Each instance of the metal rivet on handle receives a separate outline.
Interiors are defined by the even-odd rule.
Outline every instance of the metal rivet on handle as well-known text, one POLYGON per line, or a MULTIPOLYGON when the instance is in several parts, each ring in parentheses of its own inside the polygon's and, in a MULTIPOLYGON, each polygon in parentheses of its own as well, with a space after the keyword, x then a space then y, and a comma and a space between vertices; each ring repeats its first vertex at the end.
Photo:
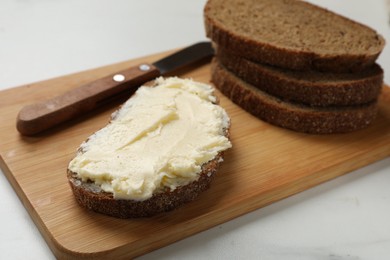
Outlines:
POLYGON ((121 74, 117 74, 113 76, 113 80, 117 82, 121 82, 125 80, 125 76, 121 74))
POLYGON ((139 66, 139 69, 142 71, 146 71, 150 70, 150 66, 146 64, 143 64, 139 66))

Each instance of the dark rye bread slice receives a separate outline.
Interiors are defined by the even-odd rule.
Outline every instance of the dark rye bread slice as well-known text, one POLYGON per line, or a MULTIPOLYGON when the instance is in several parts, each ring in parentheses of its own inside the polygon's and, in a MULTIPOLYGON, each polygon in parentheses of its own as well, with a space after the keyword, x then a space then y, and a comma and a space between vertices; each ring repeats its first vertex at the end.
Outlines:
POLYGON ((154 194, 151 198, 143 201, 125 200, 118 200, 114 198, 112 193, 105 192, 97 185, 92 182, 84 182, 77 178, 76 174, 68 170, 68 180, 78 204, 85 208, 114 217, 121 218, 128 218, 149 217, 157 214, 175 209, 184 203, 192 201, 198 197, 202 192, 208 189, 216 173, 223 156, 223 151, 213 159, 202 166, 202 171, 198 180, 192 182, 184 186, 181 186, 172 191, 168 190, 154 194))
POLYGON ((279 67, 297 70, 315 70, 333 72, 340 72, 359 71, 373 64, 384 47, 385 41, 383 37, 370 28, 329 11, 306 2, 293 0, 209 0, 204 9, 204 22, 207 36, 219 45, 238 55, 257 62, 269 64, 279 67))
MULTIPOLYGON (((197 179, 185 185, 176 187, 173 191, 167 187, 155 192, 150 198, 141 201, 126 199, 115 199, 113 193, 104 191, 100 186, 91 181, 84 181, 79 178, 75 172, 67 169, 67 178, 75 198, 78 204, 83 207, 96 212, 119 218, 129 218, 150 217, 163 212, 173 210, 186 203, 194 200, 204 191, 208 189, 218 170, 219 166, 223 161, 224 152, 222 150, 213 158, 201 166, 201 171, 197 179)), ((230 118, 225 118, 229 121, 226 127, 223 128, 223 134, 230 142, 230 118)), ((158 81, 151 81, 144 84, 144 86, 153 87, 158 85, 158 81)), ((118 117, 120 109, 113 113, 109 124, 118 117)), ((217 100, 212 103, 218 105, 219 102, 218 97, 213 94, 217 100)), ((83 154, 84 148, 80 146, 78 152, 83 154)), ((89 139, 87 139, 84 144, 88 144, 89 139)))
POLYGON ((222 48, 217 48, 217 57, 221 64, 240 78, 258 88, 270 94, 278 97, 284 100, 307 104, 313 106, 335 106, 356 105, 363 104, 375 101, 378 97, 381 91, 383 84, 383 71, 379 65, 375 64, 359 73, 327 73, 311 71, 297 71, 282 69, 272 66, 253 62, 228 52, 222 48))
POLYGON ((214 58, 211 65, 211 79, 214 85, 225 95, 235 103, 253 115, 265 121, 278 126, 300 132, 315 134, 325 134, 350 132, 367 127, 376 118, 377 108, 377 103, 373 102, 358 106, 332 107, 311 107, 283 101, 262 91, 255 87, 245 82, 226 69, 214 58))

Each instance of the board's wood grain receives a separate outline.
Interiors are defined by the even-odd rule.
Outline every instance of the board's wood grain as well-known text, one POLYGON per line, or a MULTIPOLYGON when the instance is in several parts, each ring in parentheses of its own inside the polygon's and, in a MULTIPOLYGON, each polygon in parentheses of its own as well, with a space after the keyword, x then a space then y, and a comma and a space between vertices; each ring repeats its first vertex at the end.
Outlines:
MULTIPOLYGON (((51 97, 79 85, 138 63, 142 61, 151 62, 167 54, 164 53, 28 85, 0 92, 0 139, 1 167, 23 203, 56 256, 60 258, 80 257, 85 258, 128 258, 143 254, 251 211, 378 160, 390 156, 390 90, 386 87, 380 100, 379 114, 373 125, 366 129, 348 134, 317 136, 298 133, 272 126, 253 117, 233 104, 219 93, 221 104, 228 112, 232 119, 231 137, 234 147, 226 153, 225 160, 212 187, 196 200, 174 211, 151 218, 121 220, 87 211, 81 208, 76 204, 66 178, 66 167, 80 143, 92 133, 106 124, 112 111, 116 109, 120 102, 116 102, 83 117, 69 122, 35 137, 22 137, 16 130, 15 126, 17 113, 24 105, 51 97)), ((179 75, 191 77, 199 81, 209 82, 209 69, 207 65, 179 75)))

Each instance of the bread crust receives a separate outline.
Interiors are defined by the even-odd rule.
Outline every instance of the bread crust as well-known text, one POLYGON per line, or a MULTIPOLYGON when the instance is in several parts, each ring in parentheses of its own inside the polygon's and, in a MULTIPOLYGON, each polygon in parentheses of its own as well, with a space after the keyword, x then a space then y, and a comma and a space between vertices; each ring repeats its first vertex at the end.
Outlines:
MULTIPOLYGON (((247 59, 266 64, 270 64, 278 67, 296 70, 315 70, 327 72, 347 72, 360 71, 374 64, 379 55, 384 47, 385 41, 381 35, 377 34, 373 38, 378 46, 375 50, 360 54, 338 53, 320 53, 304 48, 292 48, 288 46, 277 46, 264 41, 262 42, 243 35, 224 26, 223 21, 218 20, 213 17, 213 8, 212 3, 216 0, 209 0, 204 9, 204 20, 206 35, 220 46, 247 59)), ((289 1, 285 4, 301 5, 315 12, 331 14, 339 17, 348 22, 369 30, 367 27, 344 17, 335 14, 329 11, 308 3, 301 1, 289 1)))
POLYGON ((149 199, 142 201, 115 199, 112 193, 105 192, 98 186, 92 182, 84 182, 78 178, 76 174, 68 170, 67 177, 72 190, 79 205, 90 210, 100 213, 119 218, 130 218, 149 217, 157 214, 175 209, 183 204, 194 200, 204 191, 208 189, 216 173, 223 156, 223 151, 213 159, 202 166, 202 170, 199 176, 199 179, 188 184, 177 188, 173 191, 167 190, 163 192, 156 193, 149 199))
POLYGON ((284 100, 302 103, 312 106, 339 106, 358 105, 373 102, 377 99, 383 86, 383 71, 379 65, 375 64, 359 73, 344 73, 340 74, 330 73, 324 73, 311 71, 301 72, 283 69, 278 68, 250 61, 233 54, 223 49, 217 47, 217 58, 223 66, 245 81, 262 90, 270 94, 278 97, 284 100))
POLYGON ((334 107, 310 107, 295 103, 285 102, 258 89, 245 82, 227 70, 215 59, 211 63, 212 77, 212 82, 220 91, 235 103, 250 113, 259 118, 274 125, 300 132, 316 134, 346 133, 367 127, 375 119, 377 111, 377 102, 372 102, 367 104, 356 106, 334 107))

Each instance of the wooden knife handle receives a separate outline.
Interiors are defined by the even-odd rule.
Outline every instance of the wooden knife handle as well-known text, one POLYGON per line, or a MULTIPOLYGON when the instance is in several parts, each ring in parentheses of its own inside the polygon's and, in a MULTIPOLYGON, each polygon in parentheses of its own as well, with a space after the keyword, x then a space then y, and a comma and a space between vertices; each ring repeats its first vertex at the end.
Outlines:
POLYGON ((148 81, 157 77, 161 74, 156 67, 147 63, 139 65, 105 77, 69 91, 61 95, 39 103, 28 105, 22 108, 17 117, 17 130, 24 135, 33 135, 82 114, 95 108, 100 104, 98 103, 114 95, 133 87, 137 87, 148 81))

